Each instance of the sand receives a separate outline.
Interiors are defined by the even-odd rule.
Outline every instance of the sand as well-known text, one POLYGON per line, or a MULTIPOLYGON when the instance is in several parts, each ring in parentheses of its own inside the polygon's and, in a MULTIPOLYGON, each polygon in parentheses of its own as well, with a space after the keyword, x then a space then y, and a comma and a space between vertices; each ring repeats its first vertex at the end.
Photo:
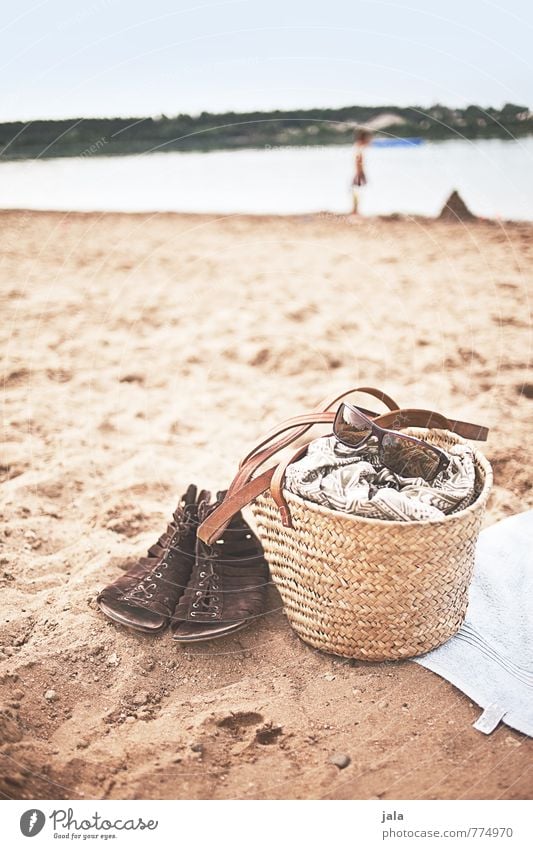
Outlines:
POLYGON ((328 214, 297 218, 1 212, 0 216, 4 440, 1 493, 6 521, 2 533, 1 575, 3 608, 1 671, 1 791, 6 798, 425 798, 532 798, 531 741, 502 725, 488 738, 471 728, 480 710, 450 684, 412 662, 378 664, 347 661, 312 650, 292 632, 272 587, 268 611, 258 624, 232 637, 186 650, 172 643, 167 633, 151 639, 108 623, 95 604, 96 591, 130 565, 161 532, 182 491, 191 480, 215 489, 226 485, 242 452, 269 426, 316 403, 324 395, 350 385, 379 385, 408 406, 427 407, 492 427, 486 450, 496 473, 486 524, 532 506, 528 455, 533 387, 527 365, 530 326, 527 268, 532 255, 533 225, 415 220, 364 220, 356 224, 328 214), (350 756, 344 770, 329 762, 335 753, 350 756))

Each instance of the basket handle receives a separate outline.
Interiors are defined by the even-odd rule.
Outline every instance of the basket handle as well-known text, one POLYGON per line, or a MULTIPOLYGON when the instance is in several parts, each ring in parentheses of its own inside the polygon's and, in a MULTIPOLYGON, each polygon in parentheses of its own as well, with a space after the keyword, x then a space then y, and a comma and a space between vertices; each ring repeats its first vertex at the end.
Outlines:
MULTIPOLYGON (((358 388, 353 388, 325 399, 310 413, 323 413, 328 411, 336 402, 341 400, 351 394, 358 392, 370 395, 380 400, 387 406, 389 410, 397 410, 401 406, 389 396, 381 390, 371 387, 360 387, 358 388)), ((239 463, 239 469, 244 467, 250 459, 254 456, 276 436, 281 433, 280 426, 273 428, 239 463)), ((268 457, 290 444, 297 438, 305 433, 313 424, 309 424, 296 432, 280 441, 276 450, 268 454, 268 457)), ((363 412, 372 417, 376 417, 378 413, 359 407, 363 412)))
MULTIPOLYGON (((290 509, 282 492, 286 467, 301 456, 314 437, 308 437, 287 460, 278 463, 255 477, 254 473, 268 459, 306 433, 315 424, 332 423, 336 413, 326 410, 314 412, 291 418, 280 424, 246 455, 221 504, 210 513, 197 529, 197 536, 209 545, 220 537, 234 515, 258 496, 269 489, 273 498, 279 509, 283 526, 292 527, 290 509), (291 433, 272 443, 275 437, 296 428, 295 432, 291 433)), ((449 419, 437 412, 413 408, 405 409, 389 407, 389 412, 380 415, 366 411, 381 427, 398 429, 408 426, 430 427, 446 429, 470 439, 485 441, 488 435, 488 428, 457 420, 449 419)), ((329 407, 337 400, 355 391, 364 391, 381 398, 388 405, 396 403, 379 390, 365 389, 347 391, 331 401, 329 407)))
MULTIPOLYGON (((326 411, 335 403, 345 397, 356 392, 368 394, 380 400, 391 410, 399 409, 398 403, 382 390, 372 387, 360 387, 347 390, 324 399, 313 412, 286 420, 272 430, 250 450, 240 463, 238 471, 230 485, 223 501, 201 524, 197 531, 197 537, 210 544, 222 534, 232 517, 257 496, 269 488, 272 475, 277 467, 273 466, 261 475, 253 478, 254 473, 270 458, 302 436, 315 424, 334 421, 334 413, 326 411), (291 431, 276 442, 272 441, 287 431, 291 431)), ((285 499, 278 506, 290 515, 285 499)), ((376 418, 378 414, 360 407, 371 418, 376 418)), ((310 443, 311 438, 307 438, 303 447, 310 443)))

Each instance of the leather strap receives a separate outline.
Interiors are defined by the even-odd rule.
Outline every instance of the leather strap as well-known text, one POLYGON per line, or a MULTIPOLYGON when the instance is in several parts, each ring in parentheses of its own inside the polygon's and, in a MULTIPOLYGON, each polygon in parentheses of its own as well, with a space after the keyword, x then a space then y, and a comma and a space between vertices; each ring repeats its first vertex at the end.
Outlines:
MULTIPOLYGON (((313 413, 300 417, 295 417, 270 431, 243 459, 239 465, 239 470, 228 489, 229 495, 243 486, 253 475, 256 470, 273 455, 289 445, 302 436, 317 422, 310 421, 313 413), (290 430, 300 422, 295 419, 305 420, 305 424, 296 431, 285 436, 274 444, 266 448, 267 444, 286 430, 290 430)), ((380 400, 391 410, 400 408, 397 402, 381 390, 373 387, 357 387, 328 397, 319 404, 314 412, 320 414, 325 412, 338 401, 356 392, 367 394, 380 400)), ((374 419, 379 414, 361 407, 362 411, 374 419)))
MULTIPOLYGON (((290 424, 284 423, 270 431, 241 461, 238 472, 228 488, 225 499, 198 528, 197 536, 205 542, 211 544, 222 534, 232 517, 244 506, 268 488, 275 466, 256 478, 253 486, 247 486, 255 471, 268 459, 304 435, 316 422, 308 420, 312 413, 289 420, 290 424), (299 429, 283 437, 275 443, 267 447, 268 443, 285 431, 293 429, 301 421, 306 422, 299 429)), ((326 398, 315 408, 315 413, 321 415, 338 401, 356 392, 365 393, 381 401, 391 410, 400 408, 397 402, 386 393, 374 387, 356 387, 326 398)), ((360 408, 368 415, 374 418, 379 414, 360 408)))
MULTIPOLYGON (((285 526, 291 526, 290 510, 283 494, 283 482, 287 466, 303 454, 312 437, 308 437, 287 460, 280 462, 254 478, 253 474, 265 461, 306 433, 314 424, 333 423, 336 414, 328 409, 290 418, 274 429, 244 458, 223 502, 199 526, 196 536, 210 545, 221 535, 234 515, 256 497, 270 488, 273 497, 280 510, 282 521, 285 526), (276 436, 296 429, 296 431, 284 436, 276 442, 271 442, 276 436)), ((436 412, 418 409, 401 409, 392 407, 396 402, 379 390, 364 388, 343 393, 325 404, 329 406, 354 391, 364 391, 379 397, 389 406, 389 412, 379 415, 366 411, 382 428, 399 429, 409 426, 444 428, 470 439, 487 440, 488 428, 458 420, 450 419, 436 412)))
MULTIPOLYGON (((229 494, 243 486, 264 462, 304 434, 315 424, 334 422, 335 412, 318 412, 310 413, 288 419, 268 434, 247 456, 240 467, 228 490, 229 494), (288 430, 293 430, 298 429, 269 446, 265 444, 288 430)), ((473 440, 482 441, 487 439, 488 429, 480 426, 458 420, 449 419, 438 413, 431 411, 415 409, 400 410, 397 408, 381 415, 360 408, 383 427, 398 430, 407 426, 433 427, 446 429, 473 440)))
POLYGON ((270 487, 271 495, 279 510, 283 526, 288 527, 293 527, 290 509, 283 493, 283 486, 287 467, 301 458, 307 450, 307 445, 300 446, 291 456, 285 460, 280 461, 275 469, 271 480, 270 487))
MULTIPOLYGON (((358 392, 370 395, 380 400, 391 410, 399 409, 400 405, 383 391, 372 387, 357 387, 348 390, 334 396, 330 396, 322 401, 312 412, 316 412, 320 413, 328 411, 335 403, 352 394, 358 392)), ((240 467, 244 466, 252 456, 267 444, 274 437, 280 433, 279 426, 269 432, 243 459, 238 466, 240 467)), ((284 445, 280 445, 278 450, 290 444, 306 432, 313 425, 308 425, 284 440, 284 445)), ((371 417, 375 417, 380 414, 360 407, 363 412, 371 417)))

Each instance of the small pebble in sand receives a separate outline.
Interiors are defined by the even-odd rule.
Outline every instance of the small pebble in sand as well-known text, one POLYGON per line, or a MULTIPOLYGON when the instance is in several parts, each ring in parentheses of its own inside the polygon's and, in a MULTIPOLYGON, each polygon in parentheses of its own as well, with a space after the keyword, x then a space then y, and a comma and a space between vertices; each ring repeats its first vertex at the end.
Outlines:
POLYGON ((145 692, 139 692, 134 696, 132 700, 133 704, 138 705, 136 706, 141 706, 147 703, 148 699, 148 694, 145 692))
POLYGON ((19 700, 23 698, 25 694, 24 695, 24 691, 20 689, 15 689, 12 694, 14 699, 19 700))
POLYGON ((203 747, 201 743, 194 743, 190 745, 191 751, 201 754, 203 753, 203 747))
POLYGON ((336 676, 335 675, 330 673, 326 673, 323 677, 326 681, 334 681, 336 676))
POLYGON ((340 769, 346 768, 350 763, 351 759, 348 755, 339 753, 331 756, 329 762, 334 765, 340 769))
POLYGON ((126 717, 125 722, 130 724, 135 722, 137 717, 130 715, 126 717))
POLYGON ((55 690, 51 689, 49 689, 44 693, 44 698, 49 701, 56 701, 58 700, 58 696, 55 690))
POLYGON ((115 651, 107 657, 107 664, 111 666, 117 666, 119 663, 119 658, 115 651))

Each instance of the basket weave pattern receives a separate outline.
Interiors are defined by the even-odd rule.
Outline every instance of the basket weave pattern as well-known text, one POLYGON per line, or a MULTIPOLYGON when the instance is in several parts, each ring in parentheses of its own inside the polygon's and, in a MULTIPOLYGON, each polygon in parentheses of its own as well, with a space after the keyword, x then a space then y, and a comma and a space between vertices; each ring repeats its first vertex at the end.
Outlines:
MULTIPOLYGON (((328 509, 285 491, 293 519, 293 529, 282 526, 277 508, 269 494, 261 495, 251 506, 274 582, 279 589, 289 621, 297 633, 312 646, 338 655, 372 661, 406 658, 422 654, 440 645, 456 633, 464 619, 474 563, 475 548, 492 482, 492 469, 481 452, 474 451, 476 472, 476 500, 469 506, 438 521, 405 522, 368 519, 328 509)), ((411 428, 407 431, 445 449, 463 440, 451 432, 411 428)))

